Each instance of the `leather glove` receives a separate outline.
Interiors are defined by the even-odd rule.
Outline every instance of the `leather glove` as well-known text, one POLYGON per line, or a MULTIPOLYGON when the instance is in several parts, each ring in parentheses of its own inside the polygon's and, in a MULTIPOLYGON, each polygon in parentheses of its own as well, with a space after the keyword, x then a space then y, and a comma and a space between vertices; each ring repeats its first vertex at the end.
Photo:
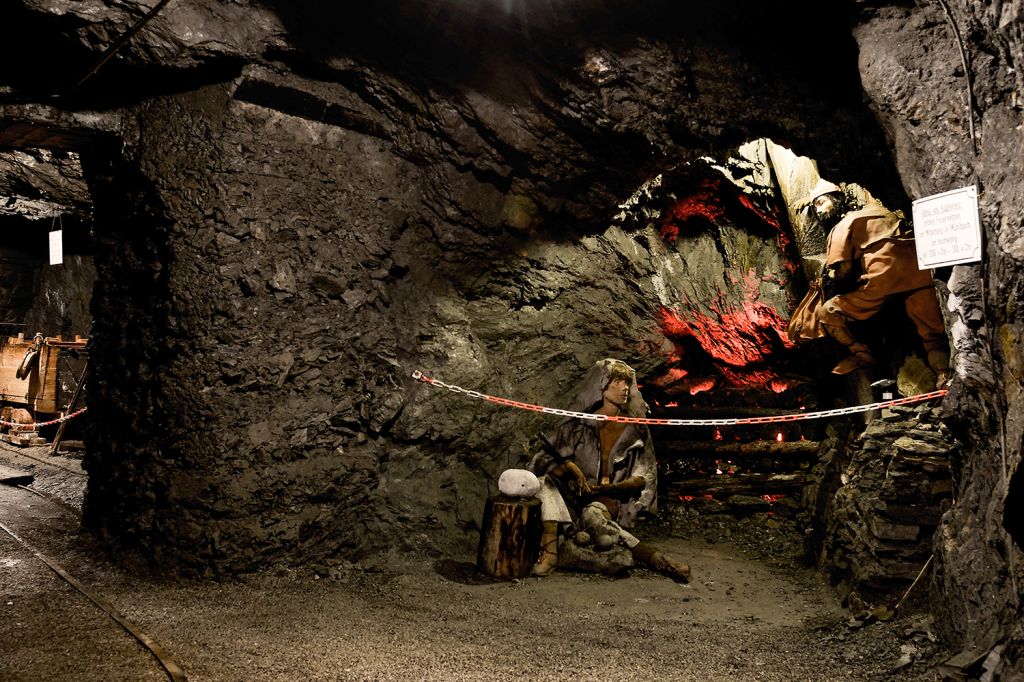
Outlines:
POLYGON ((633 476, 617 484, 617 486, 620 490, 631 491, 642 491, 646 486, 647 480, 641 476, 633 476))
POLYGON ((634 476, 617 483, 597 485, 591 487, 595 495, 607 495, 619 498, 632 498, 637 496, 646 486, 646 479, 640 476, 634 476))
POLYGON ((586 476, 578 466, 573 462, 565 462, 564 465, 568 473, 572 475, 578 488, 581 493, 592 493, 592 488, 588 482, 586 476))

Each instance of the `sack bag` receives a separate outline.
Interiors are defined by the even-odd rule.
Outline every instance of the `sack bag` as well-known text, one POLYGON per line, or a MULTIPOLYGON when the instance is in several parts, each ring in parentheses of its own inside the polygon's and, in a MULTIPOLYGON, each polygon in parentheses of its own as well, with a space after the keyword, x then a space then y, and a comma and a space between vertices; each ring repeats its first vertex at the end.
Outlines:
POLYGON ((787 335, 792 342, 799 345, 821 338, 826 335, 820 319, 820 310, 824 304, 825 299, 820 280, 815 280, 805 296, 794 311, 787 327, 787 335))

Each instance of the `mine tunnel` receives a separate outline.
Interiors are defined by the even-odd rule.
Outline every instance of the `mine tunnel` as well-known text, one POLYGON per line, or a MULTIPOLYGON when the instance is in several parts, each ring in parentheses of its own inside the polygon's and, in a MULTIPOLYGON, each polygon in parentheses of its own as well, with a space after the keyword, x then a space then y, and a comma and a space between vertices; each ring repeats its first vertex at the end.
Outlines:
POLYGON ((6 679, 898 679, 1016 679, 1023 675, 1021 619, 1022 283, 1024 11, 1018 3, 969 0, 629 3, 613 0, 389 0, 368 6, 268 0, 20 0, 4 10, 0 93, 0 547, 5 574, 0 676, 6 679))

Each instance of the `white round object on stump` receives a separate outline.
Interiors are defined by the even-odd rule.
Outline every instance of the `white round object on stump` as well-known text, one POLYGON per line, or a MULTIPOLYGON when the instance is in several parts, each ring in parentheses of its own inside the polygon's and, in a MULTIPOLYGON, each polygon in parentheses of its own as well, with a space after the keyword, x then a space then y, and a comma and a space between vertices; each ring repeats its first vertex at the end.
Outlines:
POLYGON ((525 498, 534 496, 539 492, 541 485, 536 475, 527 470, 519 469, 508 469, 501 474, 498 481, 498 488, 501 493, 508 496, 525 498))

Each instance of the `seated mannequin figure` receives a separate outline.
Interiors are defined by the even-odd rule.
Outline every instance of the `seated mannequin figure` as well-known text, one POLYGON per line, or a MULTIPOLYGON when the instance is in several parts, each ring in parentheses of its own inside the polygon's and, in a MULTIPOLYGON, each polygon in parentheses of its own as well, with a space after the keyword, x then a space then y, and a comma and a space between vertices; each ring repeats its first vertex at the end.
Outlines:
MULTIPOLYGON (((559 524, 571 525, 595 538, 614 538, 629 548, 634 560, 677 580, 688 581, 690 567, 668 557, 629 533, 641 511, 656 512, 657 467, 648 427, 638 424, 568 418, 560 425, 552 443, 552 450, 537 452, 530 465, 541 481, 541 512, 544 525, 539 559, 533 570, 534 575, 548 575, 557 565, 559 524)), ((647 406, 637 389, 634 370, 620 360, 606 359, 598 362, 589 370, 569 410, 607 415, 641 417, 647 415, 647 406)))

